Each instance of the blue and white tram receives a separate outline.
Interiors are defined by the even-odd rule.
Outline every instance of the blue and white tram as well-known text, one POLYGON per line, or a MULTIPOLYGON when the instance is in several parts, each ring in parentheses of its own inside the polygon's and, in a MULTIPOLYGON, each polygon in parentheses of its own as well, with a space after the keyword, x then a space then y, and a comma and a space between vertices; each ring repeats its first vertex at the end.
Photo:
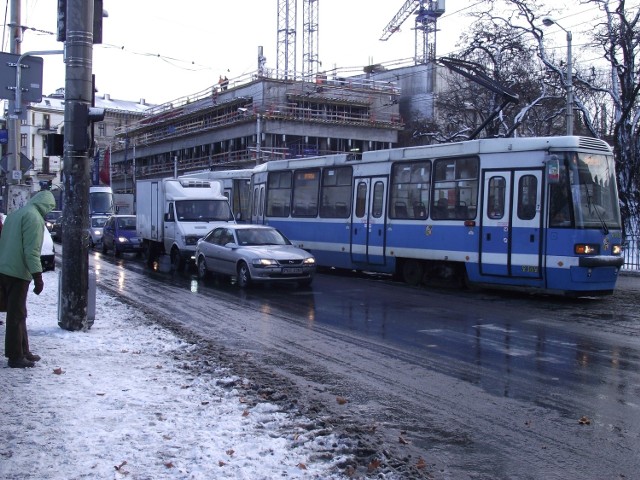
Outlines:
POLYGON ((623 261, 621 227, 613 155, 609 146, 601 140, 582 137, 534 138, 486 139, 447 144, 366 152, 360 157, 344 154, 303 159, 272 161, 254 168, 252 178, 252 222, 269 224, 281 230, 297 245, 312 252, 321 266, 391 273, 396 274, 412 285, 438 278, 458 279, 472 284, 523 289, 564 295, 603 295, 612 293, 623 261))

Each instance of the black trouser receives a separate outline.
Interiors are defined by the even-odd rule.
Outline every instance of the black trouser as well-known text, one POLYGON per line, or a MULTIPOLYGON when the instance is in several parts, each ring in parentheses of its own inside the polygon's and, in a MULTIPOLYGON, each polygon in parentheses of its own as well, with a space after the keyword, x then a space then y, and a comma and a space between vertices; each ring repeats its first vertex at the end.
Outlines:
POLYGON ((26 303, 30 282, 22 279, 5 275, 0 272, 0 286, 4 291, 7 306, 6 319, 5 346, 5 357, 12 359, 21 359, 30 351, 26 324, 27 312, 26 303))

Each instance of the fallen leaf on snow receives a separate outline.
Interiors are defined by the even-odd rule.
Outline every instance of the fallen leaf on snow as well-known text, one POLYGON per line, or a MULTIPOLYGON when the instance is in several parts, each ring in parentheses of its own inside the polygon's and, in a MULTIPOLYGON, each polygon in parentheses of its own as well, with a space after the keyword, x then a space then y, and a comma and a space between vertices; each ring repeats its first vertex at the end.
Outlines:
POLYGON ((166 468, 173 468, 174 466, 174 464, 173 463, 169 461, 170 462, 165 462, 164 465, 166 468))
POLYGON ((55 368, 53 371, 54 374, 60 375, 64 373, 62 369, 63 368, 57 367, 59 368, 55 368))
POLYGON ((297 465, 299 469, 306 470, 307 468, 305 464, 304 463, 300 463, 297 465))
POLYGON ((347 403, 349 401, 346 398, 342 397, 338 396, 340 397, 336 397, 336 400, 339 405, 343 405, 347 403))
POLYGON ((421 457, 420 457, 416 465, 416 468, 421 469, 422 469, 426 468, 426 464, 425 460, 421 457))
POLYGON ((236 452, 232 449, 228 449, 226 452, 227 455, 232 456, 236 452))
POLYGON ((373 459, 368 466, 368 472, 372 472, 377 469, 380 465, 381 464, 380 460, 376 459, 373 459))
POLYGON ((104 396, 107 394, 104 392, 96 392, 96 395, 100 396, 104 396))
POLYGON ((590 425, 591 421, 588 417, 584 416, 582 416, 579 420, 579 424, 584 425, 590 425))
POLYGON ((119 465, 114 466, 114 467, 116 471, 120 471, 127 463, 127 461, 124 461, 119 465))
POLYGON ((406 444, 404 445, 411 443, 403 437, 401 436, 399 436, 399 443, 402 444, 406 444))
POLYGON ((245 417, 249 416, 250 412, 246 409, 245 409, 242 414, 243 417, 245 417))
POLYGON ((220 467, 225 466, 226 464, 225 462, 220 460, 218 463, 220 467))

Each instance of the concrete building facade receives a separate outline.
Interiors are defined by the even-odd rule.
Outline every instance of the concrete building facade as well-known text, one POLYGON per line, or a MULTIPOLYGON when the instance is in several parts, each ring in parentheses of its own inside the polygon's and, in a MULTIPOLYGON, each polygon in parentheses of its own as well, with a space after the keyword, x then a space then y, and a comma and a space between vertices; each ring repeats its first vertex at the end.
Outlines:
POLYGON ((165 177, 209 169, 247 168, 273 159, 296 158, 342 152, 359 152, 389 148, 398 142, 398 133, 404 126, 399 110, 400 90, 393 81, 379 81, 366 78, 329 78, 320 74, 311 80, 286 80, 253 75, 231 81, 228 85, 216 85, 199 93, 148 109, 145 118, 132 125, 125 125, 117 131, 110 158, 114 192, 129 193, 133 191, 133 179, 165 177))

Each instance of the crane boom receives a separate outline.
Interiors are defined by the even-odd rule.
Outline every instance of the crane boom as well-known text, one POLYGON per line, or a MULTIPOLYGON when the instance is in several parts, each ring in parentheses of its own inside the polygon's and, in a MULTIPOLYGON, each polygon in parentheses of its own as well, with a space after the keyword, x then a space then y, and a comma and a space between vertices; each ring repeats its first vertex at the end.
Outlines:
POLYGON ((391 35, 397 31, 407 18, 419 8, 422 3, 422 0, 407 0, 394 17, 384 29, 380 40, 384 41, 388 40, 391 35))

